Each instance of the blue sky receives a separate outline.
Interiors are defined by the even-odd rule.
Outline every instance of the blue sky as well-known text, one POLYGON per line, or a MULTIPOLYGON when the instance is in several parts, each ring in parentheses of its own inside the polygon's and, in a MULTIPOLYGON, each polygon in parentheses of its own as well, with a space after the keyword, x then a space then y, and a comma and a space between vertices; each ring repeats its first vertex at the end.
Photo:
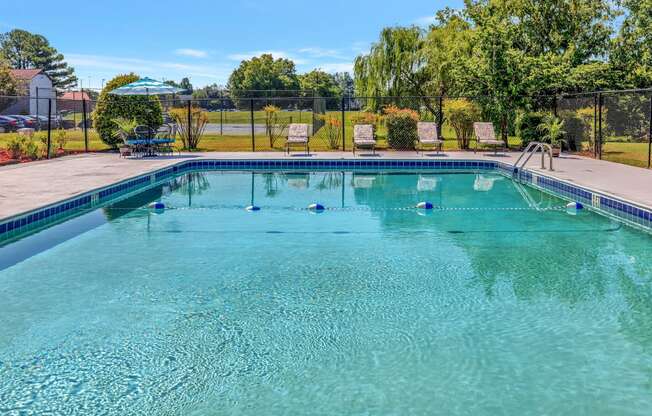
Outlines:
POLYGON ((188 75, 193 83, 200 86, 212 83, 225 84, 231 71, 244 59, 268 51, 276 57, 287 57, 294 60, 300 73, 318 67, 329 72, 350 70, 355 56, 367 50, 370 43, 376 40, 382 27, 394 25, 427 24, 437 10, 447 6, 461 7, 463 0, 426 1, 422 0, 332 0, 320 1, 274 0, 214 0, 158 1, 130 0, 66 0, 59 2, 33 0, 28 2, 16 1, 10 9, 12 13, 0 15, 0 31, 19 28, 44 35, 64 55, 86 87, 100 87, 102 79, 108 79, 119 73, 132 71, 158 79, 178 79, 188 75))

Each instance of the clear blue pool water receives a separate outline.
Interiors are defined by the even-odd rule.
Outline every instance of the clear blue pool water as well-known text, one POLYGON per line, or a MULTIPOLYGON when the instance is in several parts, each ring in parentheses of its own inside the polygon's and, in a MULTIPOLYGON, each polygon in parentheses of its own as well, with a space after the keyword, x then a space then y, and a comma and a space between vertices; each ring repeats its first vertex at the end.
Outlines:
POLYGON ((0 248, 0 414, 213 415, 342 414, 541 415, 644 415, 652 408, 652 237, 592 213, 570 216, 562 207, 565 202, 493 174, 358 174, 334 172, 304 174, 193 173, 0 248), (420 201, 430 201, 440 208, 427 215, 411 207, 420 201), (170 208, 158 216, 145 208, 149 202, 161 200, 170 208), (330 208, 318 215, 304 209, 314 201, 330 208), (242 208, 253 202, 263 210, 249 213, 242 208))

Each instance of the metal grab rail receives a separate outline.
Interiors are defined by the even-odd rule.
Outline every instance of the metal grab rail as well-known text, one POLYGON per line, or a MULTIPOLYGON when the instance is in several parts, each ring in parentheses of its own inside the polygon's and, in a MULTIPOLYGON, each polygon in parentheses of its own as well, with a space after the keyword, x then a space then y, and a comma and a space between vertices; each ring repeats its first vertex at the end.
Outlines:
POLYGON ((524 157, 528 155, 524 162, 521 165, 521 169, 525 166, 531 158, 533 154, 540 150, 541 152, 541 169, 545 169, 545 154, 547 153, 549 157, 549 170, 554 172, 553 165, 553 159, 552 148, 550 144, 538 142, 530 142, 521 154, 514 165, 515 171, 519 169, 519 164, 524 157))

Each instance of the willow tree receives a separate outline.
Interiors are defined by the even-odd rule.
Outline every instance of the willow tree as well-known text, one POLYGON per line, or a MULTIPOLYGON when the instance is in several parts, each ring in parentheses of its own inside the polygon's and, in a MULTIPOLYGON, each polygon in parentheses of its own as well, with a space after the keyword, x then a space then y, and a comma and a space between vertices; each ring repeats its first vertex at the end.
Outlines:
POLYGON ((426 63, 425 43, 422 29, 415 27, 396 27, 383 29, 377 42, 372 45, 369 53, 356 57, 354 65, 356 95, 369 97, 392 96, 412 96, 427 95, 427 86, 429 79, 426 63))

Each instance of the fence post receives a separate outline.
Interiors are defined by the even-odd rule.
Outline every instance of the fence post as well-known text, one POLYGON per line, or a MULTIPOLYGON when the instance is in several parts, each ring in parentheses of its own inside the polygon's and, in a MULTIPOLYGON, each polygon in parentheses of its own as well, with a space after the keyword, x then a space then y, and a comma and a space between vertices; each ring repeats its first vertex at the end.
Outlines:
POLYGON ((603 98, 601 93, 598 93, 598 144, 597 148, 598 152, 598 157, 601 161, 602 157, 602 116, 603 98))
POLYGON ((251 131, 252 151, 253 152, 255 152, 255 134, 254 113, 254 100, 252 97, 250 100, 250 111, 251 131))
POLYGON ((192 113, 191 115, 192 105, 191 100, 187 100, 187 143, 188 149, 189 151, 192 146, 191 147, 192 137, 192 129, 191 131, 192 123, 192 113))
POLYGON ((652 166, 652 93, 650 96, 650 104, 649 111, 650 109, 649 117, 648 122, 649 120, 648 144, 648 168, 649 170, 652 166))
POLYGON ((47 138, 47 145, 46 154, 47 159, 50 159, 51 147, 51 121, 52 113, 51 115, 52 105, 52 99, 48 97, 48 120, 47 127, 48 125, 47 138))
POLYGON ((597 100, 598 102, 598 95, 594 93, 594 117, 593 130, 594 152, 594 157, 596 158, 598 157, 598 153, 597 146, 598 148, 597 138, 598 134, 597 121, 598 111, 597 109, 598 105, 597 100))
POLYGON ((554 96, 553 105, 553 113, 554 117, 558 117, 558 99, 557 95, 554 96))
POLYGON ((87 128, 87 117, 86 112, 87 110, 86 101, 84 97, 83 90, 82 91, 82 109, 83 113, 82 116, 82 120, 84 136, 85 152, 89 151, 88 135, 87 128))
POLYGON ((220 101, 220 135, 223 135, 223 113, 224 101, 222 98, 220 101))
POLYGON ((342 124, 341 122, 342 138, 342 148, 343 152, 346 151, 345 143, 346 139, 345 126, 345 96, 343 95, 341 99, 341 116, 342 124))
POLYGON ((438 118, 437 116, 438 132, 438 139, 442 140, 443 136, 443 96, 440 95, 438 99, 439 109, 438 118))

